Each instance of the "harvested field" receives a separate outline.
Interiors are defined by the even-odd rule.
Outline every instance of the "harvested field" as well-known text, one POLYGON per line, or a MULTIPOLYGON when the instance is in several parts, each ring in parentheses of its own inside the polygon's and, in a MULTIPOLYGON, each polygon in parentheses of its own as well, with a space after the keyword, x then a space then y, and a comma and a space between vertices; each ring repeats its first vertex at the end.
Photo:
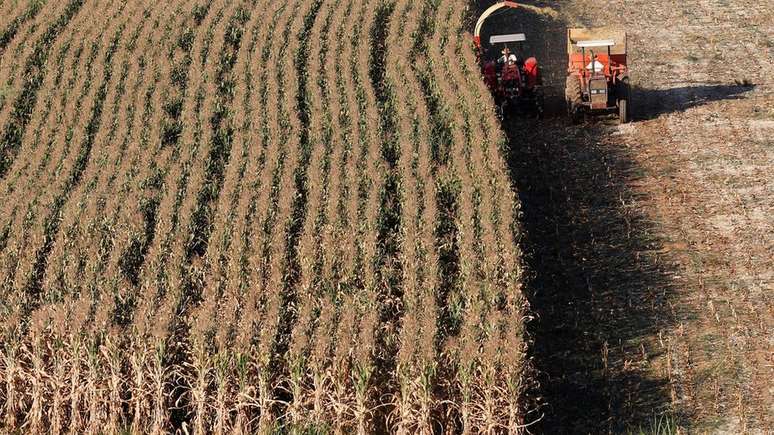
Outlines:
POLYGON ((561 116, 499 121, 470 38, 475 17, 493 1, 329 0, 132 0, 0 1, 0 433, 310 433, 770 433, 774 428, 773 401, 774 175, 774 68, 772 64, 774 6, 752 1, 537 2, 514 17, 529 38, 526 47, 540 60, 548 103, 564 97, 566 25, 620 25, 630 34, 634 123, 619 126, 605 117, 572 126, 561 116))
POLYGON ((618 126, 615 119, 597 118, 576 126, 561 118, 532 121, 516 120, 503 125, 510 142, 510 168, 524 214, 525 287, 535 321, 529 323, 530 352, 539 385, 528 394, 543 419, 529 430, 539 433, 771 433, 774 429, 773 387, 774 272, 774 128, 773 5, 747 1, 613 2, 576 1, 540 3, 558 12, 552 17, 523 14, 527 34, 548 34, 534 49, 544 68, 548 95, 561 94, 564 84, 565 52, 565 27, 615 25, 628 32, 633 86, 633 123, 618 126))

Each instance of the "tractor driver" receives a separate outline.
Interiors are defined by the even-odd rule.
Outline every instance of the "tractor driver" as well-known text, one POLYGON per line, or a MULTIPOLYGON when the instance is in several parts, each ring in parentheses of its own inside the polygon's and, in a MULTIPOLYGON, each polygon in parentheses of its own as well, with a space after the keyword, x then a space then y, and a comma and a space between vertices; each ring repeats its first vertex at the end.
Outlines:
POLYGON ((512 62, 515 63, 518 61, 516 55, 511 53, 509 48, 506 46, 502 51, 502 56, 498 60, 498 69, 502 69, 503 66, 507 65, 512 62))
POLYGON ((597 73, 602 71, 604 69, 604 65, 598 60, 598 56, 592 52, 591 53, 591 61, 586 67, 586 69, 593 73, 597 73))

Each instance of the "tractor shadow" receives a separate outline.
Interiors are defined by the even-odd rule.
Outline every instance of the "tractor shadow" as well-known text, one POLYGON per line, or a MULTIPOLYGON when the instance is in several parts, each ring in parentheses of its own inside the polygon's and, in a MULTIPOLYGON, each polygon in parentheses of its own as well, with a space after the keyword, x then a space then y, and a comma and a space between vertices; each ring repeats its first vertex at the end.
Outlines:
POLYGON ((745 94, 754 90, 756 85, 749 83, 740 83, 736 84, 698 84, 694 86, 681 86, 664 89, 647 89, 635 85, 632 90, 632 116, 634 121, 654 119, 663 114, 679 112, 716 101, 741 99, 745 98, 745 94))

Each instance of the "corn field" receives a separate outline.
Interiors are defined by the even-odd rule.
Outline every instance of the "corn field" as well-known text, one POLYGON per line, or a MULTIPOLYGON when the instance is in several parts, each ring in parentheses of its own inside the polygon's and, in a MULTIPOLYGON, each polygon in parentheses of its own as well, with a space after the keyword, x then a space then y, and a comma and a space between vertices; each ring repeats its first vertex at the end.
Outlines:
POLYGON ((523 323, 529 314, 522 293, 519 208, 504 158, 505 142, 471 44, 471 3, 461 0, 285 0, 111 0, 13 1, 0 1, 0 356, 0 433, 218 433, 521 433, 532 418, 523 396, 530 380, 523 323))

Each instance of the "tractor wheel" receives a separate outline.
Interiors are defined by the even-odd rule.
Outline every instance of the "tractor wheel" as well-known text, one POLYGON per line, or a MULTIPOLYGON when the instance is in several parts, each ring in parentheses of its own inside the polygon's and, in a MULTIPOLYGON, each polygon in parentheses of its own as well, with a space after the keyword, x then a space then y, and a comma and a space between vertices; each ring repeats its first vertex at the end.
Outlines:
POLYGON ((628 114, 628 99, 621 99, 618 101, 619 117, 619 123, 622 124, 626 123, 629 121, 628 114))
POLYGON ((619 122, 621 124, 628 123, 630 120, 629 104, 630 98, 630 87, 628 78, 624 78, 619 84, 618 98, 619 122))
POLYGON ((573 124, 578 124, 581 118, 582 96, 580 82, 577 76, 571 75, 567 77, 565 90, 565 94, 567 109, 567 114, 573 124))

